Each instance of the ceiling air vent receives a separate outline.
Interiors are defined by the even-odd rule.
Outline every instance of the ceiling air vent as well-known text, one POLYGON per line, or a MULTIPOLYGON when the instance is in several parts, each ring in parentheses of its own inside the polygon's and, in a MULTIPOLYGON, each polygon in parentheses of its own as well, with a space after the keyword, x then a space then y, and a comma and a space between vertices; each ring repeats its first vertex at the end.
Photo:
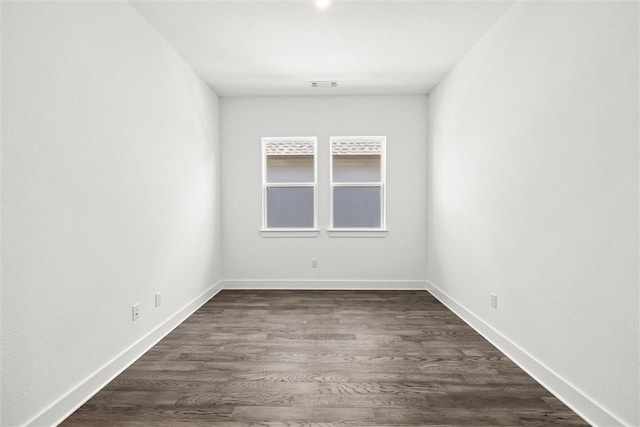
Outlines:
POLYGON ((311 81, 311 86, 314 88, 334 88, 338 86, 338 81, 311 81))

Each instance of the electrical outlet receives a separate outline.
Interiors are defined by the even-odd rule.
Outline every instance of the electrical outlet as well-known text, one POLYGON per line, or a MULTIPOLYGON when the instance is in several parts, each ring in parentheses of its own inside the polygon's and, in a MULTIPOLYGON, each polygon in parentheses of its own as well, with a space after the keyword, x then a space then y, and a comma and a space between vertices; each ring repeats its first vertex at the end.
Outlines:
POLYGON ((495 309, 497 309, 497 305, 498 303, 497 299, 497 295, 493 293, 491 295, 491 307, 495 309))
POLYGON ((318 268, 318 260, 316 259, 312 259, 312 263, 311 263, 312 268, 318 268))
POLYGON ((132 321, 136 321, 139 318, 140 314, 140 308, 139 303, 132 306, 132 321))
POLYGON ((159 307, 161 304, 161 293, 159 292, 155 294, 155 307, 159 307))

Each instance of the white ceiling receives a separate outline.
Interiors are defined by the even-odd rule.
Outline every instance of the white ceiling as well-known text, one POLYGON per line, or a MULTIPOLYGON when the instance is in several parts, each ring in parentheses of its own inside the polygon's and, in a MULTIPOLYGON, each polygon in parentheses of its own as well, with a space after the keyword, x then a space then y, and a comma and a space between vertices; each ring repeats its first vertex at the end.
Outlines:
POLYGON ((320 10, 312 0, 260 1, 234 0, 166 1, 132 0, 132 4, 148 21, 220 96, 253 95, 370 94, 428 93, 452 67, 497 20, 514 1, 508 1, 415 1, 392 0, 388 1, 333 0, 328 8, 320 10), (339 88, 310 88, 311 80, 338 80, 339 88))

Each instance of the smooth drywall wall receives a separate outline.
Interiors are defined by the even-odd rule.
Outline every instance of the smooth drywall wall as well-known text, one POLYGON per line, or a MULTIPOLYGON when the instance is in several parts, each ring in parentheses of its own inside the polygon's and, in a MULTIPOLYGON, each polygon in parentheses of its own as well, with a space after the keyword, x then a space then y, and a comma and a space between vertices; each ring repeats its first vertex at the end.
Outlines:
POLYGON ((2 426, 21 426, 216 283, 221 277, 218 180, 218 99, 127 2, 2 2, 2 426), (132 323, 131 306, 140 303, 141 318, 132 323), (162 306, 154 309, 154 293, 162 292, 162 306))
POLYGON ((425 167, 427 128, 427 96, 312 96, 306 97, 233 97, 221 99, 223 250, 224 280, 313 280, 329 281, 352 280, 405 281, 424 280, 426 248, 425 228, 426 206, 426 171, 425 167), (363 237, 347 238, 329 237, 326 232, 329 220, 329 136, 387 136, 387 236, 382 238, 363 237), (260 235, 262 211, 261 180, 261 138, 280 136, 318 136, 318 222, 320 235, 310 238, 267 238, 260 235), (311 268, 313 259, 318 259, 318 268, 311 268))
POLYGON ((619 420, 629 426, 639 426, 639 382, 638 167, 638 2, 517 2, 430 95, 429 149, 428 281, 463 306, 619 420), (490 292, 498 294, 498 310, 490 308, 490 292))

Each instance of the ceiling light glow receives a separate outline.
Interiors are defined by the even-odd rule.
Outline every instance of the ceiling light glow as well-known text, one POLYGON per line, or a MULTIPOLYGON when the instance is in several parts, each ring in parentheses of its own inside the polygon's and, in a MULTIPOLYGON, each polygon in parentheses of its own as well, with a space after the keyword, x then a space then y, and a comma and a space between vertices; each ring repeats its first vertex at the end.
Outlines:
POLYGON ((316 5, 321 9, 323 9, 329 6, 330 2, 330 0, 315 0, 316 5))

